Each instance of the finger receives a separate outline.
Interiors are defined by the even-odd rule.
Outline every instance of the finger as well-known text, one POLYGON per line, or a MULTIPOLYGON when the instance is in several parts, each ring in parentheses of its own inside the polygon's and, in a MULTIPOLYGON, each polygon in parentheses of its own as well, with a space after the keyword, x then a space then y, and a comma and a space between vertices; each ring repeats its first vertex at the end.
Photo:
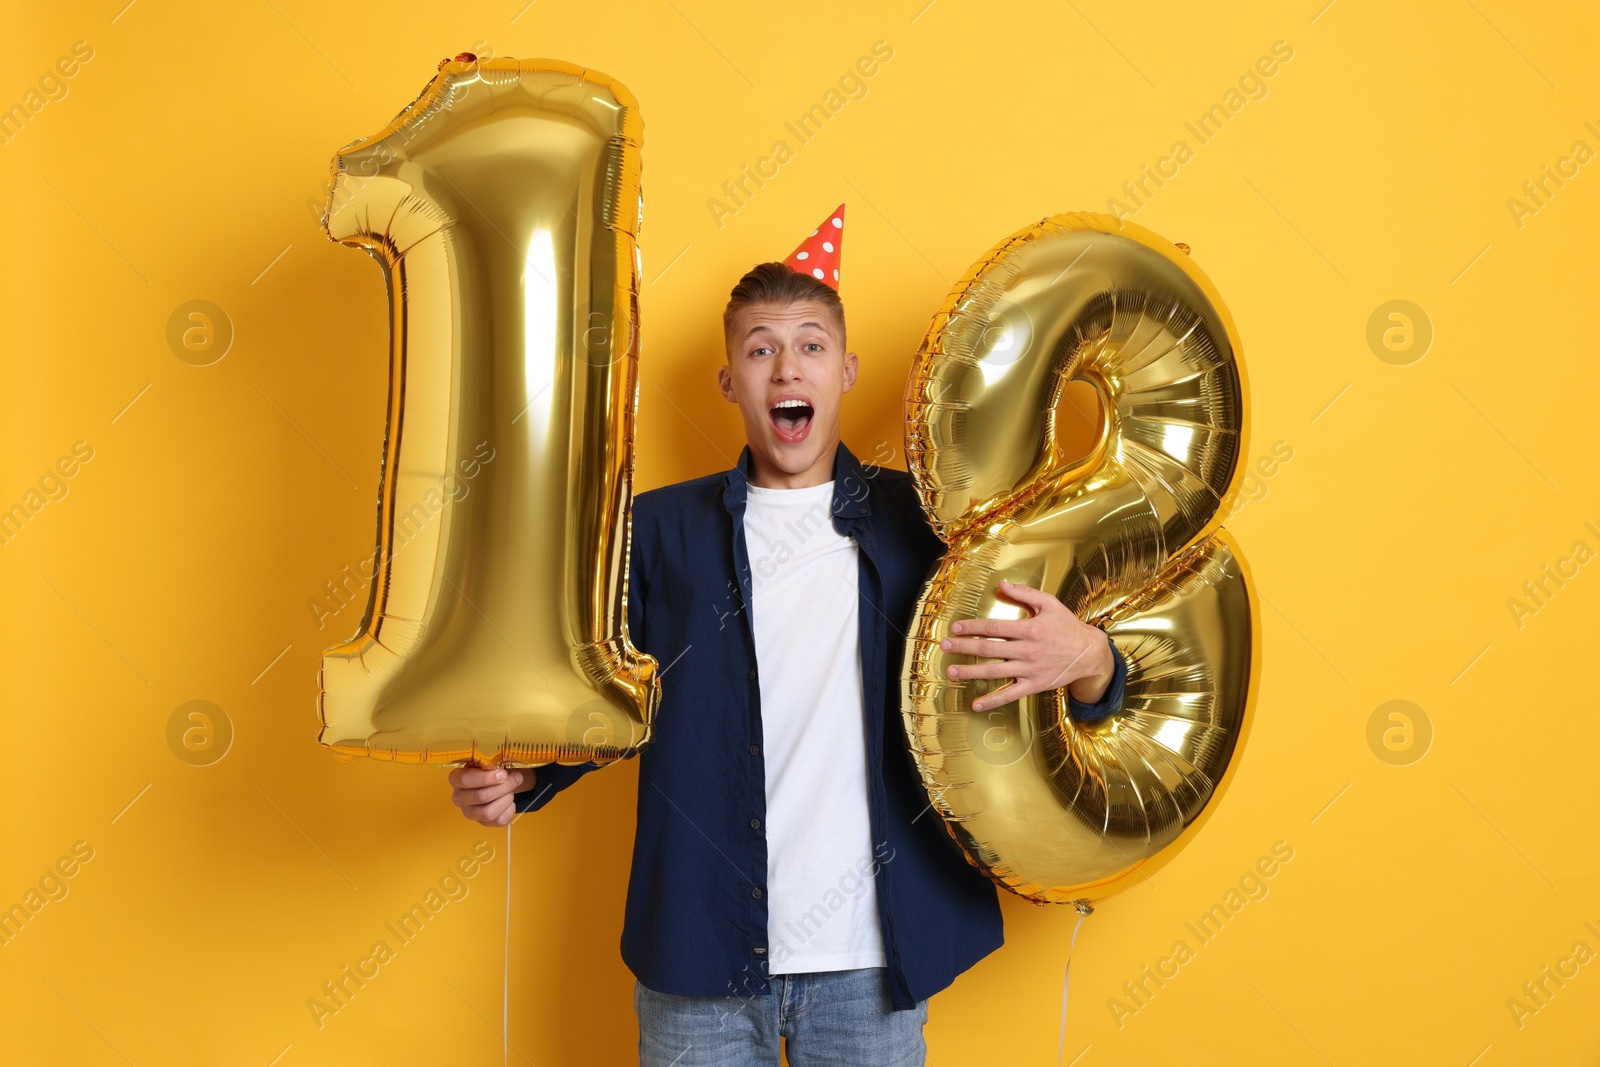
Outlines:
POLYGON ((474 789, 456 789, 452 795, 456 803, 463 808, 486 804, 510 795, 520 788, 520 776, 513 773, 512 777, 506 781, 474 789))
POLYGON ((1029 635, 1036 625, 1031 618, 1020 620, 990 619, 967 619, 954 621, 951 625, 951 633, 966 636, 984 636, 1010 639, 1029 635))
POLYGON ((523 788, 525 779, 523 773, 519 771, 507 771, 507 779, 503 782, 497 782, 489 786, 482 787, 480 791, 493 798, 509 795, 523 788))
POLYGON ((1013 681, 973 701, 972 710, 978 712, 987 712, 1011 703, 1022 697, 1033 694, 1037 690, 1017 680, 1013 681))
POLYGON ((975 638, 944 638, 940 644, 941 650, 954 654, 1006 660, 1014 660, 1028 654, 1033 648, 1033 642, 1025 638, 1001 639, 975 638))
POLYGON ((483 768, 472 766, 458 768, 451 772, 450 780, 453 787, 462 788, 474 788, 486 786, 507 780, 507 771, 503 768, 483 768))
POLYGON ((501 826, 508 824, 515 813, 515 807, 514 798, 508 797, 485 807, 486 821, 488 825, 501 826))
POLYGON ((948 678, 959 680, 1009 678, 1019 678, 1032 672, 1018 670, 1018 664, 1011 662, 987 662, 978 664, 954 665, 947 668, 946 673, 948 678))
POLYGON ((453 802, 464 809, 481 805, 496 800, 505 795, 503 782, 500 786, 489 786, 476 789, 457 789, 453 791, 452 796, 453 802))
POLYGON ((451 796, 452 802, 466 812, 499 798, 500 794, 496 794, 487 788, 483 790, 461 789, 453 790, 451 796))
POLYGON ((514 810, 515 804, 514 797, 503 797, 485 804, 464 806, 462 811, 466 817, 487 826, 504 824, 496 821, 499 813, 507 809, 514 810))

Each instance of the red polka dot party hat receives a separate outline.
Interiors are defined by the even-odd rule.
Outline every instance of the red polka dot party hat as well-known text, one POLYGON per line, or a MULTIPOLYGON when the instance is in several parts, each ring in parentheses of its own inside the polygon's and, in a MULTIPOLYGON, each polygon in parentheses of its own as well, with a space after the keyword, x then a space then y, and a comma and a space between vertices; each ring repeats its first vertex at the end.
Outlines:
POLYGON ((839 285, 839 270, 842 248, 842 230, 845 205, 841 204, 783 261, 798 272, 810 274, 837 290, 839 285))

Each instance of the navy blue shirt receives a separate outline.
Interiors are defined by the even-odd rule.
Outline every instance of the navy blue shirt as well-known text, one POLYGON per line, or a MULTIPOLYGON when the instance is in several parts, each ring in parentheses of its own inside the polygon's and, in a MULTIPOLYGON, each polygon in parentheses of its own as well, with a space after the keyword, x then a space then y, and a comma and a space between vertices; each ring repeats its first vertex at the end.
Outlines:
MULTIPOLYGON (((752 579, 742 525, 752 459, 746 446, 736 469, 644 492, 633 500, 628 617, 631 641, 663 666, 662 694, 651 743, 640 756, 637 823, 621 944, 622 958, 643 985, 660 992, 701 998, 769 993, 765 779, 758 669, 751 619, 752 579)), ((929 526, 908 473, 859 463, 841 442, 835 460, 832 522, 859 545, 860 642, 876 894, 893 1007, 905 1011, 940 990, 1004 941, 996 887, 961 854, 930 805, 907 750, 900 718, 900 677, 905 639, 924 582, 946 548, 929 526)), ((518 811, 535 811, 596 765, 539 767, 535 788, 516 796, 518 811)), ((1113 646, 1117 670, 1100 703, 1069 702, 1072 716, 1092 721, 1117 711, 1123 698, 1127 664, 1113 646)))

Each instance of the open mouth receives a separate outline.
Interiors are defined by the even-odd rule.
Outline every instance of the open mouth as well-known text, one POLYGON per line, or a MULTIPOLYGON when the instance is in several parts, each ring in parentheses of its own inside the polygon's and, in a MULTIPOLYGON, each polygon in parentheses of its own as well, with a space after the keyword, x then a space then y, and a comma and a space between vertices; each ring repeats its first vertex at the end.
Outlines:
POLYGON ((814 413, 812 406, 804 400, 791 399, 777 402, 769 410, 769 417, 780 439, 787 443, 797 443, 804 440, 808 433, 814 413))

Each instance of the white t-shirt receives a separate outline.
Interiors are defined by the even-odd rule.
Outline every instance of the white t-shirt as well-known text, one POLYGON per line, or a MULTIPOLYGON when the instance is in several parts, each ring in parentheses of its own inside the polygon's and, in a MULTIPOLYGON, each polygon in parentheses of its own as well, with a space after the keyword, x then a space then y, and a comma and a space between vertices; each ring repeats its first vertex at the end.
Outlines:
POLYGON ((798 489, 748 488, 744 529, 752 572, 752 619, 758 666, 767 803, 769 975, 885 966, 874 879, 875 867, 869 815, 865 722, 859 639, 858 549, 854 540, 835 531, 830 515, 834 483, 798 489))

